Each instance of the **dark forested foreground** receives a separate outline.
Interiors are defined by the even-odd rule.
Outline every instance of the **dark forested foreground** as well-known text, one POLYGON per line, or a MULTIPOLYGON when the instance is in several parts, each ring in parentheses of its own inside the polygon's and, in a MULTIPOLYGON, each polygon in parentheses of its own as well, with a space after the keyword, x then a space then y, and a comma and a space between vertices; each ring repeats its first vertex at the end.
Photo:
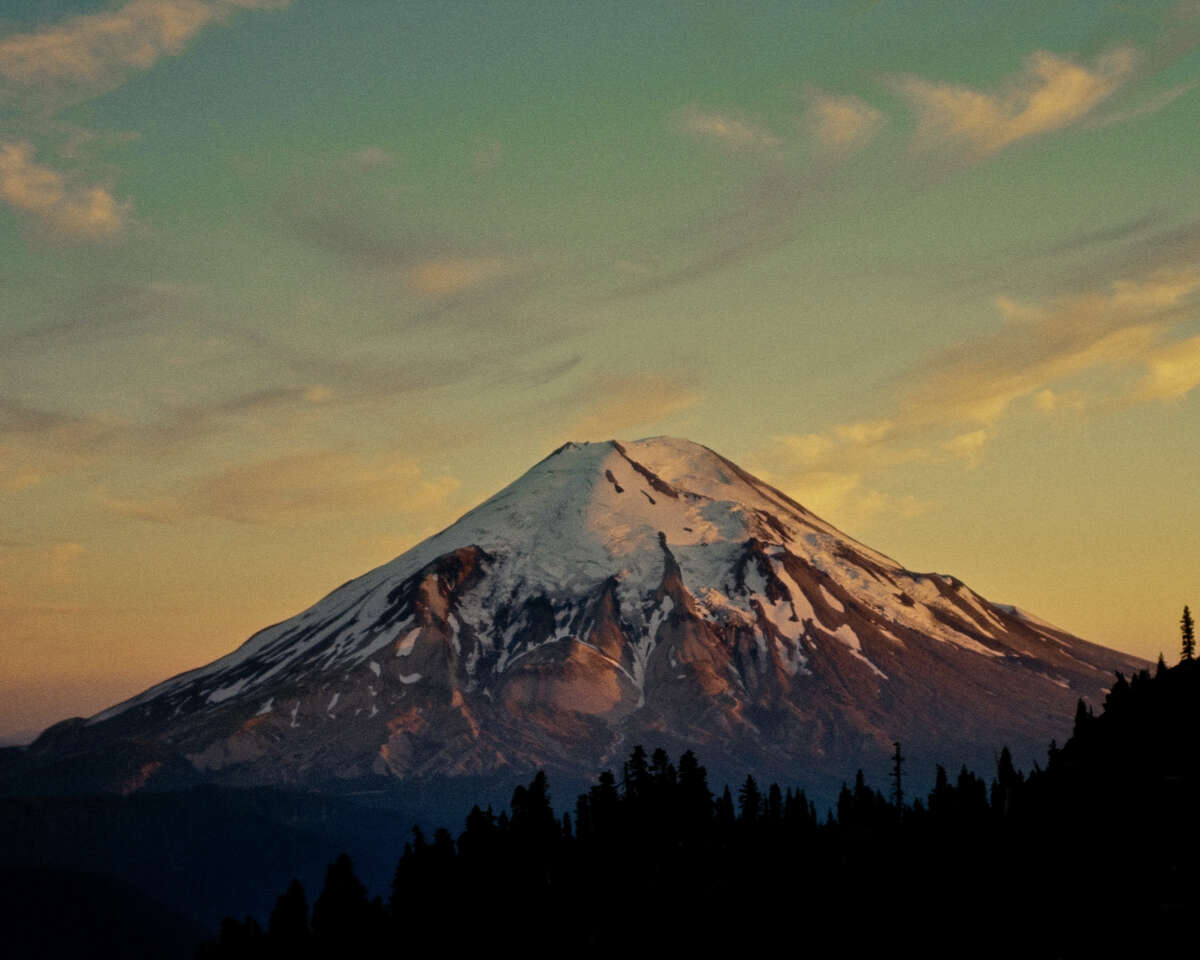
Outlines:
POLYGON ((1195 821, 1200 808, 1200 663, 1189 662, 1116 680, 1098 717, 1081 704, 1070 740, 1060 748, 1052 744, 1045 768, 1021 774, 1003 749, 990 782, 967 771, 939 771, 929 797, 907 801, 902 779, 881 793, 858 778, 823 818, 803 794, 746 779, 736 792, 712 793, 704 769, 689 751, 674 765, 663 751, 634 750, 618 778, 605 772, 568 814, 556 818, 544 774, 515 791, 509 811, 473 810, 457 840, 445 828, 407 843, 387 897, 370 898, 345 856, 329 866, 324 887, 311 905, 298 882, 283 893, 264 927, 251 918, 224 921, 218 942, 201 947, 201 958, 355 955, 352 950, 482 949, 502 946, 610 951, 747 949, 781 940, 794 955, 835 949, 852 956, 904 946, 929 955, 1102 956, 1194 941, 1200 885, 1195 821))

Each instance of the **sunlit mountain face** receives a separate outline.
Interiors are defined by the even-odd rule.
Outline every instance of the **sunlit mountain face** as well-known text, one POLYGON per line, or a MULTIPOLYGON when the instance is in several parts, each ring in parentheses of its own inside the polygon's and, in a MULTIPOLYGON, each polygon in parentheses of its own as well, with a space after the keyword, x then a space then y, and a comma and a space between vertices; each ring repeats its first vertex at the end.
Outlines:
POLYGON ((258 633, 225 658, 166 681, 100 714, 52 727, 28 752, 29 763, 69 773, 69 757, 83 758, 81 775, 108 789, 128 790, 200 780, 249 785, 423 781, 468 776, 515 776, 539 767, 589 777, 641 742, 701 750, 715 762, 799 780, 829 778, 882 763, 895 739, 904 741, 911 756, 955 762, 1007 743, 1030 754, 1066 732, 1078 698, 1100 702, 1116 669, 1132 672, 1140 662, 1079 639, 1012 606, 990 602, 950 575, 914 572, 842 533, 779 491, 704 446, 676 438, 566 444, 446 529, 392 561, 343 585, 303 613, 258 633))

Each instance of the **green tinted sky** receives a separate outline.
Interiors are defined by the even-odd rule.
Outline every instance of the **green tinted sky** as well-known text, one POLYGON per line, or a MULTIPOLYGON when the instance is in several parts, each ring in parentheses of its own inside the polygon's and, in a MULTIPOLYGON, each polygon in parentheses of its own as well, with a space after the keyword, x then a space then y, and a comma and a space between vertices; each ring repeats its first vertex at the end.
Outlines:
POLYGON ((6 4, 0 39, 0 729, 35 725, 100 708, 168 674, 202 663, 452 520, 564 440, 680 434, 709 445, 770 479, 840 527, 915 568, 951 571, 994 600, 1015 602, 1085 637, 1147 656, 1176 652, 1179 608, 1199 601, 1200 189, 1200 3, 746 3, 711 12, 691 3, 414 2, 285 0, 30 1, 6 4))

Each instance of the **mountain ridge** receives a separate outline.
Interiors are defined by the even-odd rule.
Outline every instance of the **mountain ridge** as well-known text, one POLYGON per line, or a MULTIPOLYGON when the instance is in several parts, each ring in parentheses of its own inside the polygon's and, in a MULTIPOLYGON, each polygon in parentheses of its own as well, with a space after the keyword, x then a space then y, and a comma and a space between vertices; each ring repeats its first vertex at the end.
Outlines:
POLYGON ((67 750, 94 753, 113 738, 141 758, 109 785, 126 791, 185 774, 232 784, 336 782, 376 777, 404 780, 515 772, 546 765, 588 776, 636 739, 690 748, 776 773, 808 775, 878 763, 894 738, 920 749, 992 746, 998 738, 1039 749, 1069 723, 1077 698, 1099 702, 1114 670, 1134 671, 1142 661, 1083 641, 1014 607, 990 603, 953 576, 916 573, 841 532, 787 496, 705 446, 660 436, 630 442, 566 443, 443 530, 387 563, 345 583, 300 614, 258 632, 228 656, 171 678, 88 719, 52 727, 28 749, 33 758, 67 750))

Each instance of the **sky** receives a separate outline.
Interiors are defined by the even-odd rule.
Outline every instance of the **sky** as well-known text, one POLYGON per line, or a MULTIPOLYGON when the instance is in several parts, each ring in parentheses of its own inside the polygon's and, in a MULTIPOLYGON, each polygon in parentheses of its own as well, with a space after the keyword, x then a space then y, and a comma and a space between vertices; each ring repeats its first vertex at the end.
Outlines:
POLYGON ((992 601, 1014 603, 1087 639, 1150 658, 1177 656, 1182 605, 1200 606, 1200 0, 1161 2, 662 2, 394 0, 8 0, 0 13, 0 734, 94 713, 168 676, 205 663, 447 525, 565 441, 676 435, 705 444, 779 487, 846 532, 916 570, 953 573, 992 601))

